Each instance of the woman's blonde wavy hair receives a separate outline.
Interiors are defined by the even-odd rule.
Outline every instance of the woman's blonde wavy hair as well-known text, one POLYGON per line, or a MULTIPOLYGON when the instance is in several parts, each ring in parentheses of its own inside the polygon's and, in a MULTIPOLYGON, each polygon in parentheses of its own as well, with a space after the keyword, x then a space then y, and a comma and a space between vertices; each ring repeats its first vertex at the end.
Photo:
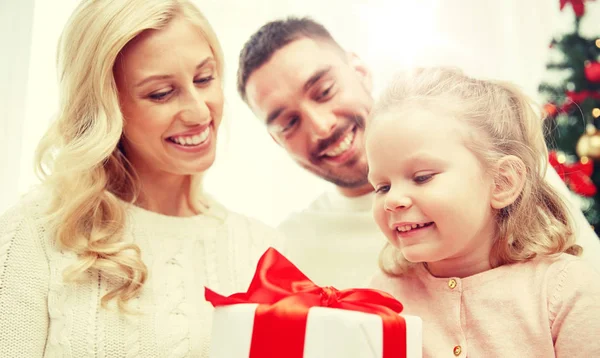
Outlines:
POLYGON ((115 298, 120 309, 125 309, 126 302, 139 294, 147 276, 147 268, 141 258, 140 248, 135 245, 122 242, 125 219, 125 209, 120 200, 135 202, 139 191, 139 182, 135 172, 121 150, 121 139, 124 121, 119 105, 118 93, 113 74, 113 68, 118 55, 129 42, 145 30, 161 30, 175 17, 183 18, 195 25, 211 47, 219 76, 223 75, 223 58, 221 46, 209 22, 191 2, 184 0, 83 0, 73 12, 59 40, 57 64, 59 79, 59 110, 55 121, 40 142, 36 155, 36 168, 45 186, 51 190, 51 200, 48 215, 51 231, 61 247, 76 253, 79 259, 63 273, 66 280, 75 280, 87 271, 95 271, 116 284, 102 299, 103 306, 115 298))
MULTIPOLYGON (((570 213, 560 194, 544 179, 548 155, 542 127, 542 116, 536 114, 532 102, 514 85, 498 81, 487 81, 475 79, 454 68, 435 67, 415 69, 398 74, 384 92, 372 111, 369 119, 376 122, 378 117, 391 111, 400 111, 404 108, 436 108, 444 112, 442 118, 454 118, 465 121, 472 129, 465 143, 478 158, 487 172, 495 178, 495 163, 505 156, 512 155, 520 159, 525 164, 526 174, 524 186, 517 200, 507 207, 496 212, 496 235, 489 261, 492 267, 529 260, 538 255, 550 255, 564 252, 579 256, 582 249, 575 242, 570 213)), ((379 263, 384 272, 391 275, 400 275, 411 266, 397 248, 387 243, 381 253, 379 263)), ((404 120, 419 120, 413 117, 404 120)))

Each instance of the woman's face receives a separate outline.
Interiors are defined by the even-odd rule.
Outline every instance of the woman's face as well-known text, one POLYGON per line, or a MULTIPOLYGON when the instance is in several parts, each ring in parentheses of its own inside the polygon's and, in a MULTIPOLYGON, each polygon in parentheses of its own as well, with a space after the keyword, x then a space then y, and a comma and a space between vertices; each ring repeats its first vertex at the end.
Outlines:
POLYGON ((120 106, 125 119, 123 144, 126 157, 141 175, 186 175, 202 172, 212 165, 215 157, 217 131, 222 118, 223 94, 220 75, 217 71, 217 64, 209 44, 197 28, 183 18, 174 18, 164 29, 145 31, 130 42, 122 51, 115 64, 114 73, 119 95, 120 106))

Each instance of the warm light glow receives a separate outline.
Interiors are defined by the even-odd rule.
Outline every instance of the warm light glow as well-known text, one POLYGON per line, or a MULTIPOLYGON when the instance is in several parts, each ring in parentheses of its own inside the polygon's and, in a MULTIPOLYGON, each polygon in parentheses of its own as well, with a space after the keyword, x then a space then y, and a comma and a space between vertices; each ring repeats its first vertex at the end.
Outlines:
POLYGON ((437 32, 434 20, 436 1, 428 0, 421 1, 399 2, 386 0, 373 3, 366 3, 360 6, 360 13, 363 18, 363 25, 367 30, 369 40, 367 53, 362 55, 370 63, 374 63, 392 60, 396 66, 407 67, 413 66, 418 61, 415 57, 424 51, 430 51, 443 41, 437 32), (368 54, 377 54, 377 58, 370 59, 368 54), (407 36, 402 34, 414 34, 417 30, 418 36, 407 36))
POLYGON ((596 118, 600 117, 600 108, 594 108, 592 111, 592 115, 595 119, 596 118))
POLYGON ((558 154, 557 156, 557 160, 560 164, 564 164, 566 161, 566 156, 563 154, 558 154))
POLYGON ((598 39, 596 39, 595 43, 598 48, 600 48, 600 38, 598 39))
POLYGON ((589 161, 588 157, 584 156, 580 158, 581 165, 582 164, 587 164, 589 161))

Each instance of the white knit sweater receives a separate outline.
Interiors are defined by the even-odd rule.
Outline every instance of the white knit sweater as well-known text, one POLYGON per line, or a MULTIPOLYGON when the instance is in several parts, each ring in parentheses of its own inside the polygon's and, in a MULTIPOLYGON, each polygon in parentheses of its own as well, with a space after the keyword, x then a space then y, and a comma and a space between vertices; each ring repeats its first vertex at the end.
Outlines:
POLYGON ((169 217, 134 207, 129 208, 125 236, 125 240, 137 244, 141 249, 143 259, 149 270, 148 280, 140 296, 130 302, 130 307, 139 311, 139 315, 123 315, 115 309, 100 308, 100 299, 111 286, 97 275, 89 274, 77 284, 63 282, 62 272, 77 259, 72 252, 62 252, 53 243, 40 220, 43 200, 26 199, 0 217, 0 358, 71 357, 111 357, 208 357, 212 306, 204 300, 204 286, 225 294, 246 290, 260 255, 270 246, 278 247, 280 239, 275 231, 256 221, 220 208, 207 215, 192 217, 169 217))

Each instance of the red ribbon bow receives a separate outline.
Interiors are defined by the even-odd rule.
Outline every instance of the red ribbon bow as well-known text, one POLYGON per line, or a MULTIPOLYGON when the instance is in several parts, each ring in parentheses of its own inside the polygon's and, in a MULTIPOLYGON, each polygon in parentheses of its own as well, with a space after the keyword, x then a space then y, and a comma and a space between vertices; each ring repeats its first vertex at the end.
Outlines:
POLYGON ((582 17, 584 15, 585 11, 585 3, 584 5, 585 0, 561 0, 559 1, 560 5, 560 10, 562 11, 564 7, 565 7, 567 3, 570 3, 572 6, 576 16, 578 17, 582 17))
POLYGON ((387 293, 371 289, 358 289, 338 290, 332 287, 319 287, 307 278, 302 272, 275 249, 270 247, 260 259, 255 274, 247 292, 233 294, 227 297, 220 295, 205 287, 205 298, 216 307, 227 305, 247 303, 259 303, 255 315, 250 352, 250 358, 284 357, 289 358, 303 358, 303 353, 306 327, 309 308, 317 306, 359 311, 379 315, 383 322, 383 358, 397 358, 406 357, 406 327, 404 319, 399 315, 403 308, 402 304, 387 293))
POLYGON ((592 197, 596 194, 597 189, 590 177, 593 172, 593 163, 590 159, 586 163, 580 161, 576 163, 570 164, 560 163, 558 160, 558 154, 554 151, 549 152, 549 162, 561 178, 574 193, 588 197, 592 197))

